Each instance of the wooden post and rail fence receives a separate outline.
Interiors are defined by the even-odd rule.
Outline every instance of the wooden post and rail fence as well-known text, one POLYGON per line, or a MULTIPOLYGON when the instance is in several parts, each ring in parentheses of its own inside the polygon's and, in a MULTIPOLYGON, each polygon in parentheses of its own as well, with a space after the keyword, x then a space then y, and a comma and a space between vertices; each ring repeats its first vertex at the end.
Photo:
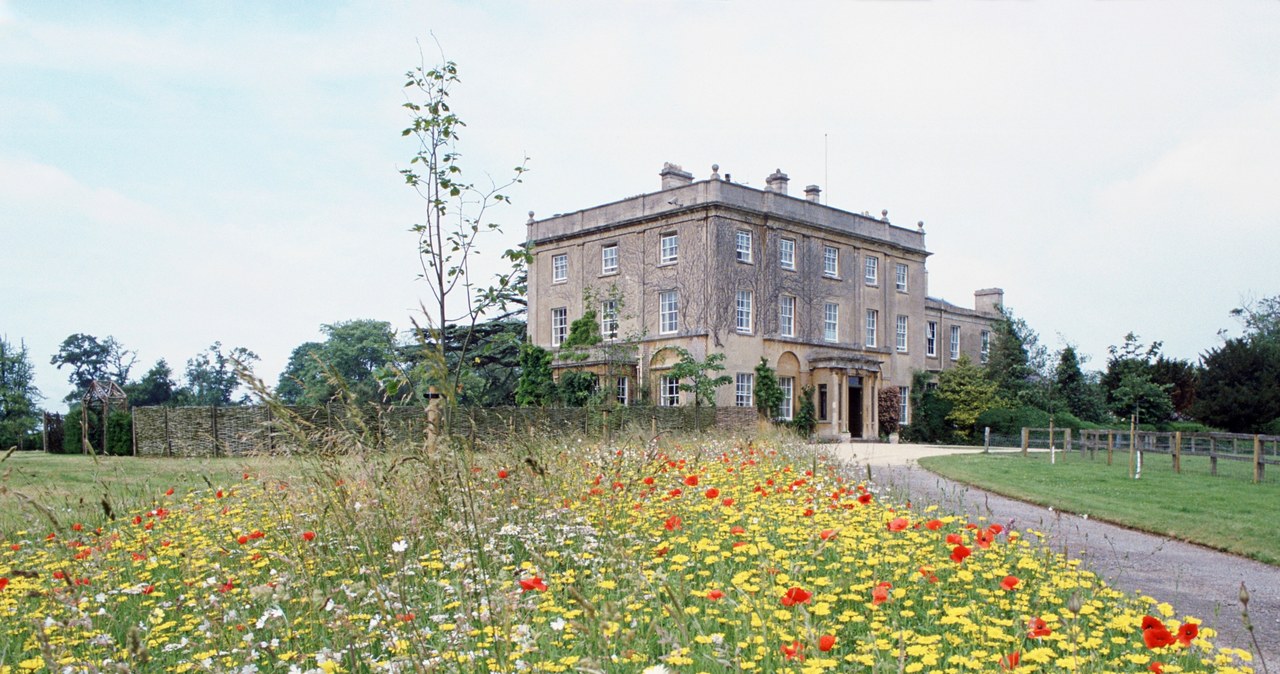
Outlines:
POLYGON ((1112 466, 1114 451, 1169 455, 1174 473, 1182 473, 1182 457, 1207 457, 1209 461, 1211 475, 1218 476, 1218 462, 1223 460, 1249 462, 1253 465, 1253 482, 1260 483, 1265 477, 1267 465, 1280 465, 1280 436, 1252 434, 1189 432, 1176 431, 1168 432, 1103 429, 1082 429, 1074 432, 1068 428, 1025 428, 1021 430, 1021 452, 1025 457, 1030 447, 1054 447, 1066 451, 1078 450, 1083 455, 1093 460, 1099 452, 1105 452, 1107 464, 1112 466))

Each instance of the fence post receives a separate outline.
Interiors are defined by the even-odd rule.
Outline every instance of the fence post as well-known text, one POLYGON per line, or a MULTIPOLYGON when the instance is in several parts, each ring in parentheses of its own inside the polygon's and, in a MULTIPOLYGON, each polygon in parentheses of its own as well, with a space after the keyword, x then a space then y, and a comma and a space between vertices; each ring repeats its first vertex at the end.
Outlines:
POLYGON ((1136 435, 1136 414, 1131 417, 1131 423, 1129 435, 1129 477, 1135 479, 1135 453, 1137 448, 1136 435))
POLYGON ((989 453, 990 445, 990 427, 986 426, 984 429, 984 453, 989 453))
POLYGON ((137 426, 136 419, 136 408, 132 407, 130 409, 131 423, 131 434, 132 456, 136 457, 138 453, 136 433, 137 426))
MULTIPOLYGON (((1064 433, 1064 451, 1068 452, 1071 450, 1072 438, 1072 430, 1070 427, 1066 427, 1063 429, 1064 433)), ((1083 454, 1083 446, 1082 448, 1082 456, 1083 454)))
POLYGON ((651 438, 656 439, 658 435, 657 428, 657 418, 656 414, 651 416, 651 438))
POLYGON ((427 451, 429 455, 435 454, 438 442, 439 434, 440 406, 440 395, 435 387, 431 386, 428 391, 427 421, 426 436, 427 451))
POLYGON ((218 441, 217 418, 217 405, 210 405, 211 417, 212 457, 218 457, 218 441))
POLYGON ((1023 427, 1021 430, 1021 452, 1024 458, 1027 456, 1029 443, 1029 428, 1023 427))
POLYGON ((1109 430, 1107 432, 1107 464, 1108 466, 1112 465, 1112 458, 1114 446, 1114 435, 1113 431, 1109 430))
POLYGON ((1210 435, 1210 452, 1211 476, 1217 476, 1217 464, 1216 445, 1216 441, 1214 437, 1210 435))
POLYGON ((1182 444, 1182 438, 1181 431, 1175 431, 1174 437, 1173 456, 1173 467, 1176 473, 1181 474, 1180 456, 1182 444))
POLYGON ((1051 414, 1048 432, 1049 441, 1050 459, 1051 466, 1052 465, 1056 464, 1056 456, 1054 438, 1054 419, 1051 414))
POLYGON ((1254 437, 1254 482, 1259 484, 1262 480, 1264 475, 1264 465, 1262 461, 1262 445, 1260 436, 1255 434, 1254 437))

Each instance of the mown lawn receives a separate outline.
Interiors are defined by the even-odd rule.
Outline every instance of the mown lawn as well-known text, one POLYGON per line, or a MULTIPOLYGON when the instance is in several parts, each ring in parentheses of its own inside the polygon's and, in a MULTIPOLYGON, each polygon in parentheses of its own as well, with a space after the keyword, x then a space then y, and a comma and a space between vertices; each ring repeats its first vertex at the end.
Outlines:
POLYGON ((265 470, 277 475, 289 465, 286 459, 253 458, 239 459, 180 459, 54 455, 37 452, 16 452, 0 463, 0 533, 13 531, 39 521, 47 521, 50 514, 56 519, 94 524, 107 520, 105 501, 115 515, 150 508, 158 495, 171 487, 182 493, 193 489, 230 484, 243 479, 244 472, 257 473, 265 470))
POLYGON ((1280 482, 1274 472, 1261 484, 1253 484, 1250 463, 1220 460, 1216 477, 1210 475, 1207 457, 1183 457, 1183 474, 1173 473, 1170 456, 1148 454, 1140 480, 1129 479, 1128 453, 1117 451, 1108 467, 1104 452, 1091 459, 1076 453, 1058 453, 1056 466, 1050 464, 1048 454, 1033 454, 1025 458, 1018 454, 976 454, 944 456, 921 459, 920 465, 948 478, 1018 499, 1224 550, 1280 566, 1280 531, 1270 517, 1280 511, 1280 482))

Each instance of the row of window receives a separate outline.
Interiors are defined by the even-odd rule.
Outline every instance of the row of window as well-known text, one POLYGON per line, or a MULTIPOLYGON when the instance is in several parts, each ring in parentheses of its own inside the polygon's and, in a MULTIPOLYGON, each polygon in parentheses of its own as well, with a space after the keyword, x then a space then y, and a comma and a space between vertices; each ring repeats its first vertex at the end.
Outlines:
MULTIPOLYGON (((660 236, 659 255, 659 264, 672 264, 678 261, 679 240, 676 232, 660 236)), ((736 230, 736 261, 749 264, 753 263, 753 233, 748 230, 736 230)), ((618 244, 608 244, 601 247, 601 275, 617 274, 619 267, 618 244)), ((779 241, 779 264, 783 269, 796 270, 796 240, 782 237, 779 241)), ((839 278, 839 250, 836 246, 823 245, 823 275, 832 278, 839 278)), ((552 256, 553 282, 563 282, 568 280, 568 253, 552 256)), ((867 285, 879 286, 879 258, 869 255, 864 260, 864 279, 867 285)), ((895 288, 901 292, 908 292, 908 264, 895 262, 895 288)))
MULTIPOLYGON (((664 291, 659 294, 659 333, 674 334, 679 330, 679 304, 677 291, 664 291)), ((747 334, 753 333, 753 291, 737 291, 735 306, 736 332, 747 334)), ((606 300, 601 303, 599 315, 601 337, 610 340, 618 338, 619 320, 616 300, 606 300)), ((779 330, 782 337, 795 337, 795 313, 796 297, 782 296, 779 305, 779 330)), ((826 301, 823 314, 823 340, 829 342, 839 342, 839 304, 826 301)), ((551 309, 552 346, 560 346, 567 337, 569 325, 566 307, 551 309)), ((867 309, 865 316, 865 331, 864 346, 872 348, 877 346, 879 310, 867 309)), ((909 317, 899 314, 896 318, 896 351, 908 352, 909 336, 909 317)), ((926 356, 937 357, 937 321, 928 321, 926 325, 926 356)), ((960 325, 950 327, 949 355, 953 361, 960 357, 960 325)), ((980 362, 987 363, 990 349, 990 332, 984 329, 980 334, 980 362)))

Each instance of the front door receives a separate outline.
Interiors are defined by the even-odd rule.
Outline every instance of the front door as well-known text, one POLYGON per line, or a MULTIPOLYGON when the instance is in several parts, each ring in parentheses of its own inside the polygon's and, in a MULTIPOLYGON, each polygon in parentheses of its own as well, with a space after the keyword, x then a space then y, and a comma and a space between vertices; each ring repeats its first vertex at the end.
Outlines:
POLYGON ((848 411, 847 418, 849 422, 849 431, 852 438, 863 438, 863 424, 862 377, 849 377, 848 411))

